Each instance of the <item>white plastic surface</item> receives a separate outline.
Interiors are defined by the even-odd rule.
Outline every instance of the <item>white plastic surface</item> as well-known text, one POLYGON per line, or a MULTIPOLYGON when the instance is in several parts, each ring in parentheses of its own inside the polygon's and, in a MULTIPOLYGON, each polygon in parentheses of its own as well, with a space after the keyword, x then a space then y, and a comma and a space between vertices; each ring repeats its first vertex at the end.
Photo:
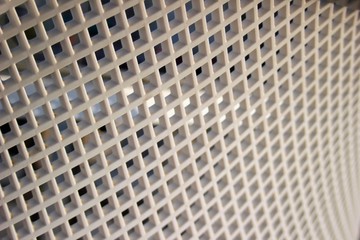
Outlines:
POLYGON ((314 0, 260 0, 199 1, 154 0, 136 1, 114 0, 91 1, 76 0, 1 0, 0 8, 0 239, 234 239, 356 239, 359 232, 360 202, 360 110, 360 17, 358 9, 314 0))

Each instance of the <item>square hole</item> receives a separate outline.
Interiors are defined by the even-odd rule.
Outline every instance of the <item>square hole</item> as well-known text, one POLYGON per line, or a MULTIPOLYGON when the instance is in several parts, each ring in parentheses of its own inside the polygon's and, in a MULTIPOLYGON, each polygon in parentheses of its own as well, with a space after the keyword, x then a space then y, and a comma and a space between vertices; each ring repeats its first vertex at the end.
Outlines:
POLYGON ((117 24, 116 20, 114 16, 111 17, 107 19, 106 20, 108 27, 109 28, 111 28, 117 25, 117 24))
POLYGON ((16 7, 15 6, 15 10, 17 14, 19 17, 20 18, 28 14, 27 7, 25 4, 22 4, 20 5, 16 7))
POLYGON ((134 42, 140 39, 140 32, 138 31, 134 31, 136 32, 131 33, 132 41, 134 42))
POLYGON ((36 213, 32 215, 31 214, 30 218, 32 222, 35 222, 40 219, 39 213, 36 213))
POLYGON ((31 40, 37 37, 37 32, 36 34, 35 28, 31 27, 33 28, 30 28, 26 30, 25 31, 25 35, 28 40, 31 40))
POLYGON ((73 16, 70 10, 68 10, 66 11, 61 13, 64 23, 68 22, 72 20, 73 20, 73 16))
POLYGON ((87 29, 90 36, 91 37, 93 37, 99 34, 98 29, 99 28, 95 25, 92 26, 87 29))
POLYGON ((55 28, 55 25, 53 20, 52 19, 52 18, 48 19, 43 22, 43 24, 46 32, 47 30, 47 32, 55 28))
POLYGON ((81 7, 81 11, 82 9, 83 14, 85 14, 91 11, 91 7, 90 2, 85 2, 80 5, 81 7))
POLYGON ((126 15, 127 19, 129 19, 135 16, 135 12, 133 7, 130 8, 125 10, 126 15))

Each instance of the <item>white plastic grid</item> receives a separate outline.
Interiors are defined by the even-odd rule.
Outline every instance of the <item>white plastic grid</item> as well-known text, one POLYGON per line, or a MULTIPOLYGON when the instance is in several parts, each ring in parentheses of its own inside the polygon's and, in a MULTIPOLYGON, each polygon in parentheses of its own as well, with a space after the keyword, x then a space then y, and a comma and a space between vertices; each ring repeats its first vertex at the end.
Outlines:
POLYGON ((359 139, 360 11, 320 1, 280 0, 177 1, 173 0, 118 1, 2 0, 0 7, 0 238, 11 239, 94 239, 181 238, 226 239, 356 239, 360 213, 359 139))

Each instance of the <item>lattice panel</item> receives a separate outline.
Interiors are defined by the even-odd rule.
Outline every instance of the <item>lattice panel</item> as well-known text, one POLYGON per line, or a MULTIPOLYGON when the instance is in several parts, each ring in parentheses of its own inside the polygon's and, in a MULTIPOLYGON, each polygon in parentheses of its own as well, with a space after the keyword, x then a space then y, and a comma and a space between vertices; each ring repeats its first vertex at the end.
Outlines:
POLYGON ((321 1, 239 0, 218 1, 204 0, 183 1, 165 0, 127 1, 123 0, 70 0, 1 0, 0 8, 0 239, 11 239, 237 239, 355 239, 358 235, 360 215, 359 113, 360 67, 360 10, 321 1))

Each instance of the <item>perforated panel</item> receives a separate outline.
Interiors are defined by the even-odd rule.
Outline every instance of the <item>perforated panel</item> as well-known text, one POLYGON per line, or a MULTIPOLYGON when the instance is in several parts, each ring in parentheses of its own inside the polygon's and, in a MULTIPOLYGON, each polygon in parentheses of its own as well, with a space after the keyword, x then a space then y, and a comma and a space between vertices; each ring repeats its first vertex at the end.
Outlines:
POLYGON ((163 0, 130 1, 120 0, 84 1, 46 0, 1 0, 0 8, 0 239, 142 239, 355 239, 358 233, 360 210, 359 117, 360 57, 360 17, 358 9, 317 1, 294 0, 290 1, 271 0, 189 1, 163 0))

